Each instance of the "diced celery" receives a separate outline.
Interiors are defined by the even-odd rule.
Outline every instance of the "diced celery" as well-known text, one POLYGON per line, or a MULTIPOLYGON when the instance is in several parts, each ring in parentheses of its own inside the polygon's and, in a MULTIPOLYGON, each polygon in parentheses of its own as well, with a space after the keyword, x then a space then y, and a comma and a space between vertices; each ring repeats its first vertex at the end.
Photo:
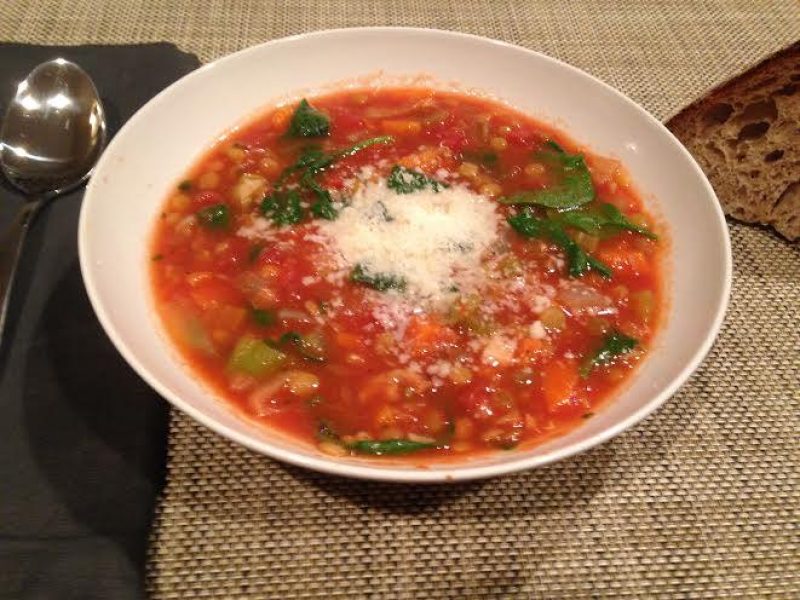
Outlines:
POLYGON ((215 349, 204 327, 197 317, 190 316, 184 319, 184 327, 183 332, 186 342, 192 347, 209 354, 215 354, 215 349))
POLYGON ((246 335, 239 340, 230 357, 228 364, 229 369, 259 377, 275 372, 283 365, 287 357, 283 352, 271 347, 259 339, 246 335))

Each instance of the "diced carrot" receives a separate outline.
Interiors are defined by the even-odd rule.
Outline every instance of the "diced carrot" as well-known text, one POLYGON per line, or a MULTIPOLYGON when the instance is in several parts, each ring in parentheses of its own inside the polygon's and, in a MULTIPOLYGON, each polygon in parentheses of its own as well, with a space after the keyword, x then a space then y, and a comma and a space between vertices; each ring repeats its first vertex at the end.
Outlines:
POLYGON ((215 320, 215 325, 220 328, 228 330, 238 330, 244 323, 247 316, 247 311, 243 308, 239 306, 223 305, 216 311, 215 320))
POLYGON ((628 275, 644 275, 650 273, 650 267, 644 253, 639 250, 635 250, 621 245, 612 245, 600 249, 596 255, 598 259, 610 267, 616 272, 628 275))
POLYGON ((399 119, 386 119, 381 122, 383 130, 390 135, 412 135, 420 133, 421 129, 421 123, 415 120, 399 119))
POLYGON ((598 184, 602 185, 613 181, 617 172, 621 167, 621 163, 617 160, 599 156, 591 155, 588 159, 588 165, 594 180, 598 184))
POLYGON ((204 278, 191 285, 190 296, 199 307, 204 310, 223 304, 239 304, 242 299, 241 294, 231 285, 222 279, 215 277, 204 278))
POLYGON ((401 396, 399 383, 384 373, 369 378, 361 385, 357 395, 358 400, 363 404, 374 402, 381 404, 385 402, 394 403, 398 402, 401 396))
POLYGON ((454 341, 455 335, 452 330, 437 319, 431 318, 414 317, 410 322, 407 330, 406 337, 412 349, 412 353, 416 355, 426 354, 435 350, 444 344, 454 341))
POLYGON ((375 424, 379 427, 388 426, 392 424, 396 418, 397 410, 392 407, 387 405, 383 405, 378 411, 375 416, 375 424))
POLYGON ((552 412, 556 411, 562 406, 571 402, 579 379, 578 366, 574 360, 564 359, 558 359, 547 364, 542 371, 541 378, 542 391, 549 410, 552 412))
POLYGON ((361 349, 362 344, 360 339, 357 335, 347 332, 338 332, 335 336, 336 344, 345 349, 350 350, 356 350, 361 349))
POLYGON ((272 117, 272 123, 277 129, 282 129, 288 126, 288 123, 294 111, 294 108, 290 106, 287 106, 280 109, 276 110, 272 117))
POLYGON ((462 417, 455 420, 454 431, 453 437, 458 440, 464 440, 468 439, 473 435, 475 427, 473 422, 471 419, 462 417))
POLYGON ((545 344, 543 340, 532 338, 524 338, 519 343, 517 347, 517 355, 520 360, 526 362, 532 361, 543 352, 545 344))

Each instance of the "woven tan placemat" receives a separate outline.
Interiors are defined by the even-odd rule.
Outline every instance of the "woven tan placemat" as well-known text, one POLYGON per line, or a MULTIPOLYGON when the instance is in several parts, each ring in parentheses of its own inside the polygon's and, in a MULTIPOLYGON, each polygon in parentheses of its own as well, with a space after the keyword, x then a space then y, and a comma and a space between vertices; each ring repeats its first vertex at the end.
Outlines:
MULTIPOLYGON (((733 296, 725 326, 709 358, 682 391, 646 422, 588 454, 536 471, 468 485, 429 487, 363 483, 323 476, 280 465, 231 444, 179 414, 174 414, 170 443, 169 478, 153 535, 147 587, 154 598, 577 598, 606 597, 647 598, 800 597, 800 444, 800 252, 765 230, 731 224, 735 264, 733 296)), ((0 11, 0 38, 41 43, 103 43, 169 40, 207 60, 268 39, 315 29, 364 25, 408 25, 460 30, 505 40, 554 55, 601 77, 663 119, 703 90, 800 36, 800 4, 794 1, 643 2, 439 0, 238 2, 54 0, 4 3, 0 11)))

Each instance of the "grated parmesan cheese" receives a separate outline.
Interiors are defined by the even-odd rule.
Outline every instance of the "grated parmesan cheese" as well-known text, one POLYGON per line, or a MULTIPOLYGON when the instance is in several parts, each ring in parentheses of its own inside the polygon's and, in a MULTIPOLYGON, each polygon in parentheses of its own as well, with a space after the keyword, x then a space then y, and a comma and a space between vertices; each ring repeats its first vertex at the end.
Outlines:
POLYGON ((511 363, 517 346, 516 339, 502 335, 495 335, 490 338, 483 351, 482 356, 483 363, 493 367, 503 366, 511 363))
POLYGON ((529 332, 532 338, 541 340, 547 337, 547 333, 545 327, 541 322, 542 321, 538 320, 530 325, 529 332))
POLYGON ((384 180, 372 180, 359 187, 348 206, 344 206, 336 220, 320 224, 315 237, 326 245, 336 257, 341 274, 348 273, 357 265, 374 274, 387 274, 402 278, 406 284, 404 295, 435 305, 457 294, 478 289, 485 278, 481 266, 481 258, 498 236, 498 231, 503 221, 490 200, 461 186, 448 187, 437 192, 427 189, 401 195, 388 188, 384 180))

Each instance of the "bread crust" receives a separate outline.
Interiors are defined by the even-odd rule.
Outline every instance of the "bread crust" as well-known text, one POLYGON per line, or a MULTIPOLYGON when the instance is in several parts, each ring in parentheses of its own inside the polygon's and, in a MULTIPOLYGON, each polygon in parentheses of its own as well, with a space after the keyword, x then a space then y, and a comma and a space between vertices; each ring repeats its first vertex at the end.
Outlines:
POLYGON ((668 120, 666 125, 694 156, 708 177, 728 215, 742 221, 769 225, 790 241, 800 239, 800 41, 772 55, 743 73, 713 89, 668 120))

